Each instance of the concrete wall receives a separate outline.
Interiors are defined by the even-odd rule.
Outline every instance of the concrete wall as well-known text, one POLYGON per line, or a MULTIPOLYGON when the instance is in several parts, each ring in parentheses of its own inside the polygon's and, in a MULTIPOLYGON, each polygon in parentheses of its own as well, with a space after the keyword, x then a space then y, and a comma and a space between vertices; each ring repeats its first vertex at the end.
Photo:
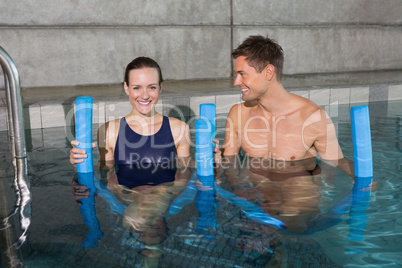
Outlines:
POLYGON ((302 0, 258 0, 248 1, 240 0, 200 1, 178 0, 124 0, 120 1, 84 0, 65 1, 35 0, 26 1, 2 0, 0 4, 0 44, 13 58, 20 72, 22 87, 121 83, 125 65, 136 56, 145 55, 155 58, 163 68, 165 79, 197 79, 230 77, 232 68, 230 54, 231 50, 250 34, 267 35, 277 40, 285 50, 285 61, 284 72, 288 74, 398 69, 402 69, 402 6, 400 0, 379 1, 375 0, 302 0))
POLYGON ((402 2, 398 0, 385 1, 369 0, 333 0, 329 1, 315 0, 281 0, 275 1, 255 0, 251 6, 247 1, 235 0, 233 8, 234 29, 233 36, 235 46, 251 34, 267 35, 279 42, 285 51, 285 61, 284 72, 288 74, 377 70, 402 69, 402 2))

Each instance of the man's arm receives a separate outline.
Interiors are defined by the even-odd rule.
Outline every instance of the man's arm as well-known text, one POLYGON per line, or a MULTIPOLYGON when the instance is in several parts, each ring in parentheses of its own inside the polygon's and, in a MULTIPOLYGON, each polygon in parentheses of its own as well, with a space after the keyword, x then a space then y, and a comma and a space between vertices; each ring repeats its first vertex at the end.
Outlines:
POLYGON ((233 156, 239 153, 241 145, 239 134, 240 119, 241 111, 241 104, 237 104, 232 107, 227 118, 225 126, 225 136, 224 141, 222 147, 223 151, 223 155, 224 157, 233 156))
POLYGON ((319 133, 315 142, 314 141, 314 146, 323 161, 331 166, 335 166, 354 179, 354 166, 352 161, 344 157, 343 153, 338 141, 336 134, 336 130, 334 125, 332 121, 328 115, 325 111, 321 110, 320 112, 322 120, 320 122, 319 133))
POLYGON ((336 136, 336 132, 335 127, 332 121, 328 115, 320 108, 320 120, 316 122, 315 127, 316 137, 313 145, 319 154, 321 159, 326 160, 336 160, 341 159, 344 157, 336 136))

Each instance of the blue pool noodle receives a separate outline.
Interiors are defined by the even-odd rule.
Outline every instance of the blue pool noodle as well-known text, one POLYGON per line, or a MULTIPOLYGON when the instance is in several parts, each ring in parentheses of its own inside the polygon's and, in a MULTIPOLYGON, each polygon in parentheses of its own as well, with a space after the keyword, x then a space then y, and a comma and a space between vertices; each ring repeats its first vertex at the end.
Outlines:
POLYGON ((197 177, 196 173, 193 173, 189 181, 185 190, 178 196, 174 199, 169 209, 169 214, 172 215, 179 213, 180 210, 184 207, 188 205, 193 202, 197 192, 197 188, 195 182, 195 181, 197 177))
POLYGON ((213 148, 211 140, 212 138, 212 128, 211 124, 208 120, 200 119, 195 121, 195 130, 196 152, 196 157, 197 175, 204 176, 209 176, 214 174, 213 167, 213 148))
POLYGON ((217 221, 215 212, 217 208, 217 203, 215 197, 216 193, 215 192, 216 189, 215 184, 215 179, 213 175, 209 176, 197 176, 198 181, 205 187, 203 188, 199 188, 196 195, 195 200, 195 205, 198 212, 197 224, 196 231, 200 233, 205 233, 207 230, 219 228, 219 225, 217 221))
POLYGON ((353 140, 354 164, 354 171, 355 177, 365 178, 369 177, 373 177, 373 170, 372 149, 370 127, 370 123, 368 106, 355 106, 357 107, 352 107, 350 112, 351 114, 352 136, 353 140))
POLYGON ((202 119, 204 118, 208 120, 212 125, 212 138, 215 138, 216 130, 216 108, 215 104, 211 103, 203 103, 205 104, 200 104, 200 118, 202 119))
MULTIPOLYGON (((181 209, 186 206, 193 202, 198 192, 195 180, 199 180, 203 185, 209 186, 213 189, 215 194, 223 198, 230 203, 239 207, 244 212, 247 217, 261 223, 275 227, 279 229, 283 230, 284 223, 277 219, 264 212, 259 206, 255 204, 250 202, 244 198, 236 195, 223 189, 218 185, 216 185, 215 181, 214 176, 200 176, 196 174, 193 174, 186 188, 179 196, 175 198, 171 205, 169 209, 169 215, 178 214, 181 209)), ((200 204, 198 204, 197 208, 198 209, 200 204)))
POLYGON ((212 140, 215 136, 215 132, 216 124, 215 122, 216 112, 215 104, 210 103, 200 104, 200 119, 195 122, 195 129, 196 151, 197 175, 202 176, 210 176, 214 174, 213 167, 213 144, 212 140))
POLYGON ((283 231, 283 227, 286 224, 272 216, 267 213, 263 211, 261 207, 253 203, 242 197, 236 195, 221 188, 221 187, 217 186, 217 195, 223 198, 228 201, 228 202, 241 208, 245 215, 249 218, 255 221, 259 222, 263 224, 272 226, 282 230, 283 231))
POLYGON ((365 178, 359 178, 355 179, 353 190, 353 196, 352 205, 349 214, 349 218, 347 222, 349 226, 349 234, 348 239, 355 241, 364 241, 364 233, 366 229, 369 216, 365 213, 369 208, 371 191, 370 186, 372 182, 372 178, 367 177, 365 178))
POLYGON ((82 243, 83 248, 93 248, 97 247, 98 240, 103 237, 103 233, 100 228, 100 224, 96 215, 95 202, 95 196, 97 192, 94 182, 94 172, 86 172, 84 173, 78 173, 78 184, 87 186, 86 190, 89 190, 89 196, 80 200, 82 204, 79 206, 82 217, 85 224, 88 228, 88 232, 85 239, 82 243))
POLYGON ((81 163, 77 163, 77 171, 80 173, 88 173, 93 172, 93 167, 92 144, 92 122, 93 100, 91 96, 86 96, 76 97, 75 125, 75 138, 79 143, 77 148, 86 150, 87 158, 81 163))
POLYGON ((99 196, 106 201, 109 205, 111 210, 119 214, 123 215, 124 212, 127 207, 127 206, 121 203, 112 192, 111 193, 109 189, 107 189, 107 185, 95 177, 95 185, 98 196, 99 196))

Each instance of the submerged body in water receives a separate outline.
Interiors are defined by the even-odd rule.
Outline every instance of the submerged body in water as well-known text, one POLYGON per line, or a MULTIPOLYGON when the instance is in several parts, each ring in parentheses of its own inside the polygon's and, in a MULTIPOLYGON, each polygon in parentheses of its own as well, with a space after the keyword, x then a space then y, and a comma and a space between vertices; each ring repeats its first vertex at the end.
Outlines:
MULTIPOLYGON (((243 159, 237 158, 230 167, 225 170, 224 174, 230 190, 235 194, 259 206, 268 215, 275 218, 284 223, 283 227, 287 232, 296 233, 303 233, 314 232, 313 228, 317 228, 317 219, 323 214, 319 208, 321 197, 320 189, 323 184, 331 183, 330 177, 337 172, 336 168, 327 165, 312 158, 299 161, 279 161, 275 159, 261 158, 252 158, 246 157, 243 159)), ((320 226, 320 228, 325 228, 325 226, 320 226)))

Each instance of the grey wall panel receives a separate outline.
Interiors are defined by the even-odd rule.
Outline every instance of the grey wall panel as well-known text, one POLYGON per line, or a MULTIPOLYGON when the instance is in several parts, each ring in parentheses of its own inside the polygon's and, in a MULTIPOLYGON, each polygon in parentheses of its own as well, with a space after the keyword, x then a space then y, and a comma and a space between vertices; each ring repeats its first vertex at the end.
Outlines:
POLYGON ((46 0, 14 1, 16 0, 2 0, 0 3, 0 25, 173 25, 228 25, 230 22, 230 0, 222 0, 218 1, 210 0, 197 1, 179 0, 125 0, 113 1, 91 0, 58 1, 46 0))
POLYGON ((124 68, 134 57, 146 55, 158 61, 163 69, 165 79, 195 79, 228 77, 230 73, 230 29, 223 27, 164 27, 104 28, 97 27, 93 28, 70 28, 0 29, 0 43, 3 47, 13 58, 20 72, 22 86, 34 87, 39 86, 50 86, 117 83, 122 82, 124 68))
POLYGON ((398 69, 402 69, 402 27, 357 27, 237 27, 234 31, 234 47, 241 43, 247 36, 259 34, 270 37, 274 39, 283 47, 285 55, 284 73, 288 74, 307 73, 344 72, 353 71, 398 69))
POLYGON ((402 23, 402 5, 400 0, 388 0, 384 1, 372 0, 302 0, 304 1, 296 0, 255 0, 251 1, 237 0, 233 0, 233 20, 235 25, 291 25, 326 24, 377 24, 382 25, 386 24, 399 25, 402 23))

